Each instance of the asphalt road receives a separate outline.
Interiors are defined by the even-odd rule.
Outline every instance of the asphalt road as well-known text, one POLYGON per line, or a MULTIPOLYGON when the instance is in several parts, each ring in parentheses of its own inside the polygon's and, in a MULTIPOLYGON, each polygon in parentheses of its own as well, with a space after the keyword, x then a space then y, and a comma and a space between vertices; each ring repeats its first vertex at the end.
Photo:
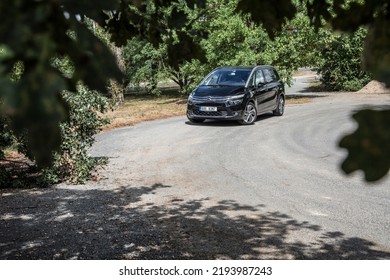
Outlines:
POLYGON ((341 137, 356 128, 349 115, 360 107, 389 105, 390 95, 321 94, 304 93, 306 78, 298 78, 294 88, 286 90, 289 95, 303 95, 312 97, 312 103, 287 106, 284 117, 262 116, 253 126, 241 126, 233 122, 210 121, 199 125, 190 124, 184 117, 179 117, 145 123, 132 127, 115 130, 99 135, 94 155, 111 157, 106 179, 110 184, 147 186, 158 184, 170 187, 141 198, 147 202, 169 207, 170 201, 201 201, 204 208, 216 207, 227 202, 238 207, 226 212, 232 217, 242 216, 247 218, 262 213, 277 213, 295 225, 292 220, 301 225, 289 231, 285 240, 291 244, 312 244, 320 249, 328 242, 338 242, 351 251, 343 250, 352 255, 362 249, 363 244, 370 244, 384 251, 390 252, 390 181, 389 177, 376 184, 366 184, 359 172, 347 177, 340 172, 339 165, 347 153, 336 145, 341 137))
POLYGON ((298 78, 294 86, 286 91, 289 96, 310 98, 311 102, 297 105, 287 105, 284 116, 263 115, 252 126, 242 126, 234 122, 209 121, 199 125, 190 124, 184 116, 144 123, 99 134, 90 155, 108 158, 108 165, 98 173, 96 180, 80 186, 62 184, 46 189, 26 189, 0 190, 0 259, 390 259, 390 176, 375 184, 366 184, 359 172, 347 177, 339 169, 340 162, 345 158, 346 152, 336 146, 341 137, 356 127, 350 116, 352 112, 366 106, 379 107, 390 103, 390 95, 367 95, 323 93, 319 94, 309 93, 305 88, 310 78, 298 78))

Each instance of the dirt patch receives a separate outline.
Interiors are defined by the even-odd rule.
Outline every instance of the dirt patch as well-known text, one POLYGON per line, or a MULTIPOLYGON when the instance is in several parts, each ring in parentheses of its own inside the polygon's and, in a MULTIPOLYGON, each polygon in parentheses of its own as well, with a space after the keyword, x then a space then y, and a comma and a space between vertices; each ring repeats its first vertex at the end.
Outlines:
POLYGON ((185 115, 186 104, 187 100, 185 98, 176 96, 131 96, 125 99, 125 103, 120 105, 113 111, 106 114, 106 115, 110 120, 110 124, 105 127, 104 130, 121 127, 134 125, 141 122, 171 117, 176 116, 185 115))
POLYGON ((381 93, 386 94, 390 94, 390 89, 385 87, 385 84, 374 80, 370 82, 360 90, 358 91, 357 92, 357 93, 370 94, 377 94, 381 93))
POLYGON ((313 101, 313 99, 312 98, 300 97, 287 97, 286 100, 286 105, 301 104, 309 103, 313 101))

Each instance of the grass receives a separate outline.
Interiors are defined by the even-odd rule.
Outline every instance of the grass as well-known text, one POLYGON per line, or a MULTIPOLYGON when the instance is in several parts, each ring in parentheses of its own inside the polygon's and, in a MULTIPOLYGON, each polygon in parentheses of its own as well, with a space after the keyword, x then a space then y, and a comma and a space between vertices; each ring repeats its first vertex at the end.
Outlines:
POLYGON ((313 98, 307 97, 299 97, 295 96, 291 97, 290 96, 286 96, 286 103, 287 105, 296 104, 303 104, 307 103, 312 102, 313 98))
POLYGON ((186 107, 186 98, 178 94, 169 93, 167 94, 163 94, 159 96, 143 95, 131 95, 126 97, 124 103, 118 106, 112 111, 105 114, 110 120, 110 124, 105 127, 105 130, 120 127, 134 125, 141 122, 177 116, 185 115, 186 107))
MULTIPOLYGON (((119 105, 113 110, 104 115, 110 119, 110 124, 105 127, 104 130, 108 130, 121 127, 130 126, 146 121, 148 121, 176 116, 184 116, 186 112, 186 106, 187 98, 177 93, 177 91, 170 89, 159 96, 134 94, 126 96, 124 103, 119 105)), ((301 97, 291 98, 286 97, 286 105, 295 104, 302 104, 311 102, 311 98, 303 98, 301 97)))

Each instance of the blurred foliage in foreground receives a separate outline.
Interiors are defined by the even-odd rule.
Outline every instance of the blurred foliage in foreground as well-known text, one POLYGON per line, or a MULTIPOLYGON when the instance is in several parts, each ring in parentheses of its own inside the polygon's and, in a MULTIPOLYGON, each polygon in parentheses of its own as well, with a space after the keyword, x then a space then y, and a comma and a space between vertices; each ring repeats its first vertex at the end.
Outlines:
POLYGON ((2 0, 0 4, 0 12, 2 16, 2 22, 0 26, 0 46, 4 49, 0 63, 0 106, 0 114, 7 117, 9 125, 16 137, 24 137, 27 151, 40 167, 46 167, 53 163, 53 151, 58 151, 61 145, 61 123, 69 121, 69 105, 62 93, 65 89, 75 93, 77 82, 82 81, 91 89, 105 92, 107 80, 111 78, 122 79, 122 74, 117 65, 115 58, 105 44, 94 36, 92 32, 83 24, 81 15, 87 15, 93 17, 100 18, 103 10, 117 9, 119 3, 115 1, 96 1, 92 4, 88 1, 44 1, 2 0), (66 75, 53 65, 53 58, 66 57, 74 67, 73 73, 66 75), (14 70, 20 64, 22 69, 17 77, 11 77, 14 70))

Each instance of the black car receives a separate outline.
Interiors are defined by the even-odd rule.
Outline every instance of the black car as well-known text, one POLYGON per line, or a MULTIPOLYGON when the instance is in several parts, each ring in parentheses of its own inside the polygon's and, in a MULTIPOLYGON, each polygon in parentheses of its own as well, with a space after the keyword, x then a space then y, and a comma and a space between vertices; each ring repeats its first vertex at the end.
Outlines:
POLYGON ((207 119, 237 120, 242 124, 252 124, 256 119, 259 114, 270 112, 277 116, 283 115, 284 111, 285 100, 284 85, 274 67, 270 66, 257 66, 253 67, 221 67, 214 70, 193 90, 188 99, 187 112, 187 116, 190 121, 195 123, 199 123, 207 119))

